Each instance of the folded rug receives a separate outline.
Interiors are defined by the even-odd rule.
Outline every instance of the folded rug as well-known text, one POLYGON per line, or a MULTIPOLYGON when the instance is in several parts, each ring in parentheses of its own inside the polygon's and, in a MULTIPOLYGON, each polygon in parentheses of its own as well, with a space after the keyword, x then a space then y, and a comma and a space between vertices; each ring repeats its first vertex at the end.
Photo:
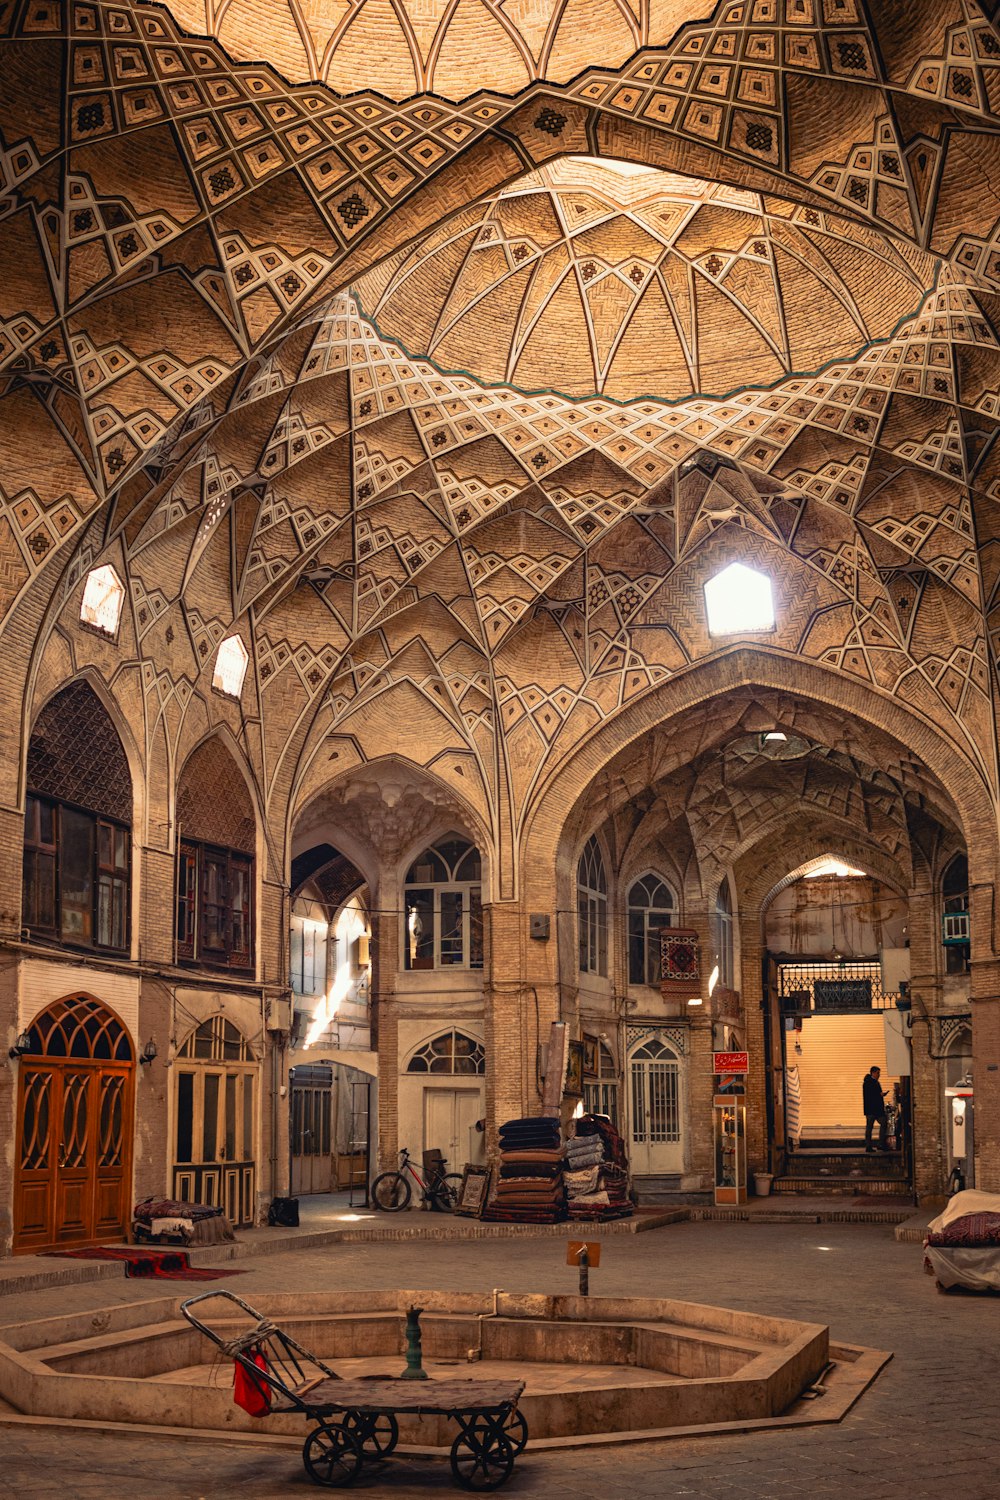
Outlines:
POLYGON ((557 1163, 552 1164, 544 1163, 523 1162, 509 1163, 503 1159, 499 1174, 501 1179, 518 1177, 546 1179, 560 1178, 562 1171, 561 1166, 557 1163))
POLYGON ((561 1147, 552 1149, 516 1150, 502 1150, 502 1158, 504 1162, 547 1162, 560 1163, 562 1159, 561 1147))

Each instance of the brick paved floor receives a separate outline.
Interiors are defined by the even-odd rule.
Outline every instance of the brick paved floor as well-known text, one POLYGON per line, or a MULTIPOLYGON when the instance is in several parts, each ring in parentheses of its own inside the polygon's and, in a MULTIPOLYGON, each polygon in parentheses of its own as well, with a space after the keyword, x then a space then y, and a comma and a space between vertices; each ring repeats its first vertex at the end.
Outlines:
MULTIPOLYGON (((887 1225, 701 1223, 678 1225, 606 1244, 601 1268, 591 1273, 594 1293, 668 1295, 829 1322, 835 1339, 893 1350, 895 1358, 842 1424, 778 1432, 524 1455, 503 1494, 557 1500, 615 1500, 619 1497, 689 1497, 693 1500, 766 1500, 770 1497, 998 1500, 1000 1490, 1000 1298, 941 1296, 921 1270, 920 1246, 896 1243, 887 1225)), ((315 1493, 293 1452, 0 1425, 0 1497, 60 1496, 67 1500, 115 1497, 303 1497, 315 1493)), ((231 1285, 252 1302, 255 1288, 388 1287, 570 1291, 576 1286, 559 1241, 362 1245, 263 1257, 231 1285)), ((150 1296, 149 1286, 125 1281, 56 1288, 18 1297, 16 1316, 41 1315, 150 1296)), ((453 1494, 447 1463, 398 1464, 354 1488, 359 1495, 408 1497, 453 1494)))

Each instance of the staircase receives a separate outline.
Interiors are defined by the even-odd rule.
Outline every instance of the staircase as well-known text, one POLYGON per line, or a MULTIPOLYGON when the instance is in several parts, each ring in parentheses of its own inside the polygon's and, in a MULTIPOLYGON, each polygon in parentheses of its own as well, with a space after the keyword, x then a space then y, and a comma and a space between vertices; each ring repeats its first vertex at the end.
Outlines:
POLYGON ((676 1204, 682 1191, 682 1174, 646 1174, 640 1175, 632 1174, 632 1186, 636 1204, 642 1206, 653 1206, 663 1204, 676 1204))
POLYGON ((784 1175, 775 1179, 771 1192, 829 1195, 903 1195, 909 1192, 909 1183, 901 1153, 866 1153, 863 1146, 846 1146, 833 1149, 828 1147, 802 1148, 788 1157, 784 1175))

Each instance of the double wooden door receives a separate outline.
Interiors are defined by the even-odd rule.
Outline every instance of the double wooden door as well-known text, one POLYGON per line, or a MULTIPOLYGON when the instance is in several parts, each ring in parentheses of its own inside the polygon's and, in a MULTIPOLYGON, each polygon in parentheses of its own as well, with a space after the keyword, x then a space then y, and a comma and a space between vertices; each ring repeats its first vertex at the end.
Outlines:
POLYGON ((15 1192, 15 1251, 26 1252, 45 1249, 82 1246, 125 1236, 129 1214, 133 1066, 122 1062, 27 1057, 21 1060, 17 1135, 19 1156, 15 1192))

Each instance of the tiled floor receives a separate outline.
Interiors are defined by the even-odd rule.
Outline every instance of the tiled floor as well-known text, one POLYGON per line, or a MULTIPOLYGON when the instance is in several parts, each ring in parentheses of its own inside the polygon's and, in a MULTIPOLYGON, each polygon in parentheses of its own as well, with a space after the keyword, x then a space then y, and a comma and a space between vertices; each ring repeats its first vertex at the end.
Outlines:
MULTIPOLYGON (((850 1500, 997 1500, 1000 1495, 1000 1298, 942 1296, 922 1271, 920 1246, 895 1241, 891 1225, 693 1222, 609 1242, 591 1282, 593 1292, 671 1296, 830 1323, 834 1339, 892 1350, 895 1358, 839 1425, 562 1452, 525 1452, 503 1494, 557 1500, 616 1500, 620 1497, 683 1497, 687 1500, 796 1500, 823 1496, 850 1500)), ((150 1500, 228 1497, 241 1500, 314 1495, 295 1451, 4 1425, 0 1412, 0 1498, 94 1500, 134 1495, 150 1500)), ((232 1286, 252 1302, 255 1289, 373 1288, 390 1287, 566 1292, 576 1287, 560 1241, 361 1243, 261 1257, 232 1286)), ((16 1297, 17 1315, 42 1316, 150 1296, 149 1286, 123 1279, 81 1286, 52 1288, 16 1297)), ((453 1493, 446 1463, 392 1463, 383 1473, 366 1474, 356 1493, 388 1499, 453 1493)), ((16 1310, 0 1303, 2 1321, 16 1310)))

